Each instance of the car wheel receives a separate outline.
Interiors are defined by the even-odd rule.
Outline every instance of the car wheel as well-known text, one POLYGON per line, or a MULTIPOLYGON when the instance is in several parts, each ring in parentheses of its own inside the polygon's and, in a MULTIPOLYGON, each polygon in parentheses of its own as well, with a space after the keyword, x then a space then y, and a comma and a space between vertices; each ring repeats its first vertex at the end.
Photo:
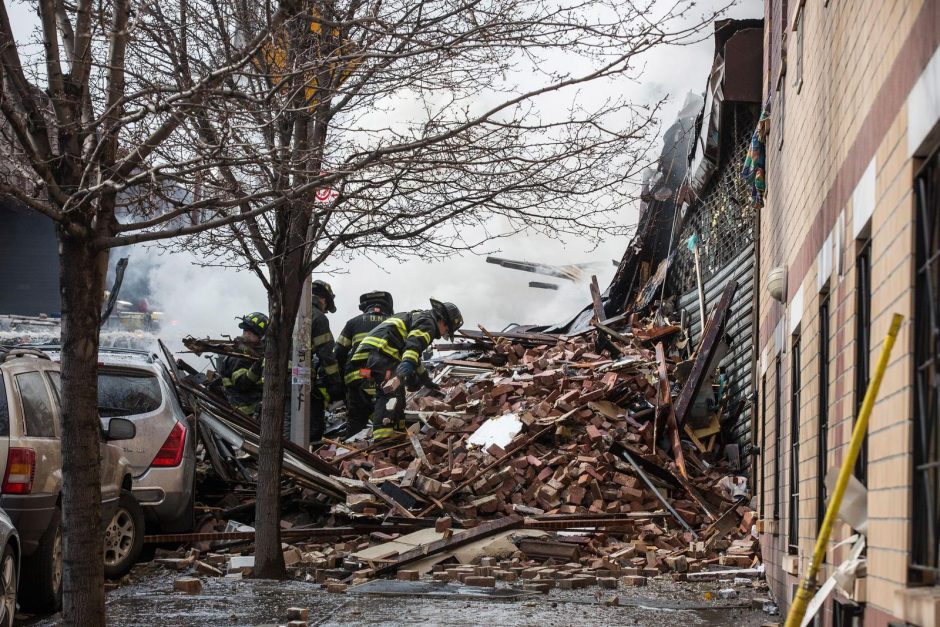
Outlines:
POLYGON ((140 505, 129 491, 122 490, 118 506, 111 520, 106 527, 104 541, 104 571, 106 576, 110 578, 118 578, 129 572, 139 556, 143 547, 144 525, 144 518, 143 511, 140 505))
POLYGON ((2 595, 2 603, 0 603, 0 627, 12 627, 16 610, 17 580, 17 564, 16 555, 11 544, 7 544, 0 562, 0 595, 2 595))
POLYGON ((57 507, 54 513, 49 527, 40 540, 37 550, 23 561, 20 579, 20 605, 24 610, 32 612, 54 613, 61 608, 62 593, 63 561, 61 525, 61 510, 57 507))

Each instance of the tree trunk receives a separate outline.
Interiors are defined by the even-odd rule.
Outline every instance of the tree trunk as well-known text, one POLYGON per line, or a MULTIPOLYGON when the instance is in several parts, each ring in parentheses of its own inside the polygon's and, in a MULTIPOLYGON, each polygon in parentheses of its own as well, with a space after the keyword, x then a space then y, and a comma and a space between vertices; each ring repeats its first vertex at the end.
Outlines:
POLYGON ((290 381, 288 377, 291 337, 298 308, 302 282, 293 277, 286 282, 274 273, 271 283, 272 288, 269 294, 269 328, 266 334, 263 400, 261 415, 261 433, 258 462, 257 504, 255 524, 256 532, 254 576, 259 578, 286 579, 286 571, 281 548, 280 521, 281 510, 280 497, 280 478, 282 463, 282 430, 290 381))
POLYGON ((62 299, 61 364, 61 437, 63 488, 62 497, 63 561, 63 618, 66 625, 105 625, 103 554, 103 538, 101 518, 100 450, 101 432, 97 406, 97 367, 101 300, 103 293, 102 255, 106 258, 107 252, 95 252, 89 238, 75 238, 60 228, 60 286, 62 299))

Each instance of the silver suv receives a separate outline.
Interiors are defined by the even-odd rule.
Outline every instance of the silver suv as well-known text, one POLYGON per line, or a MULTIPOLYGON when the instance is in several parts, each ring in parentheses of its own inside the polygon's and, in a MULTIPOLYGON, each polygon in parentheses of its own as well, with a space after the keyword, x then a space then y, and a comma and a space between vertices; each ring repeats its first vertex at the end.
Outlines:
POLYGON ((166 367, 155 355, 144 351, 125 349, 101 348, 99 352, 98 391, 100 415, 104 426, 115 416, 131 420, 136 426, 136 438, 118 443, 131 465, 133 474, 133 494, 143 507, 147 522, 163 532, 189 532, 194 525, 195 438, 166 367))
MULTIPOLYGON (((103 428, 107 429, 109 422, 116 417, 129 419, 136 426, 136 437, 117 443, 129 462, 133 476, 132 494, 143 507, 147 526, 169 533, 191 531, 194 525, 195 438, 166 367, 156 355, 145 350, 105 347, 100 347, 98 370, 98 406, 103 428)), ((60 347, 51 345, 35 346, 55 360, 59 359, 60 347)))
MULTIPOLYGON (((40 352, 28 349, 14 349, 0 353, 0 468, 4 469, 0 489, 0 508, 6 511, 21 536, 22 570, 20 578, 20 604, 26 611, 56 611, 60 607, 62 576, 61 525, 62 456, 59 435, 59 365, 40 352)), ((131 493, 132 478, 130 466, 122 451, 107 441, 131 439, 135 434, 134 424, 127 420, 112 421, 102 435, 101 447, 102 517, 105 534, 105 574, 116 578, 130 570, 142 550, 144 529, 143 512, 131 493)))

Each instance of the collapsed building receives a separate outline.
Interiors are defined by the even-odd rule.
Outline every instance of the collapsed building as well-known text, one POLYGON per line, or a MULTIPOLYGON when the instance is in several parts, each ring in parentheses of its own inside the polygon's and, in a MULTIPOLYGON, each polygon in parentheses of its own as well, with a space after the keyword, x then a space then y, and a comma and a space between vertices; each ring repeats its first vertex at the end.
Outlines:
MULTIPOLYGON (((748 186, 740 178, 741 163, 759 113, 761 21, 724 21, 716 24, 716 55, 705 98, 690 96, 677 121, 668 129, 658 164, 645 181, 639 227, 606 291, 592 281, 589 306, 563 325, 519 326, 501 331, 463 329, 454 343, 434 346, 441 354, 430 361, 441 390, 412 392, 405 411, 412 426, 394 442, 331 441, 312 452, 285 440, 282 536, 288 541, 284 562, 337 592, 387 574, 492 587, 498 581, 540 593, 554 587, 644 585, 649 577, 669 576, 676 580, 762 574, 751 495, 755 451, 752 434, 754 345, 755 215, 748 186), (458 550, 462 547, 503 540, 499 555, 458 550)), ((164 558, 167 565, 202 572, 251 571, 250 557, 230 555, 230 543, 250 540, 259 432, 256 423, 230 408, 204 385, 203 377, 179 361, 174 376, 197 421, 202 454, 200 481, 201 522, 196 534, 150 537, 151 542, 191 542, 208 555, 164 558)), ((188 338, 187 347, 196 353, 238 350, 223 343, 188 338)))

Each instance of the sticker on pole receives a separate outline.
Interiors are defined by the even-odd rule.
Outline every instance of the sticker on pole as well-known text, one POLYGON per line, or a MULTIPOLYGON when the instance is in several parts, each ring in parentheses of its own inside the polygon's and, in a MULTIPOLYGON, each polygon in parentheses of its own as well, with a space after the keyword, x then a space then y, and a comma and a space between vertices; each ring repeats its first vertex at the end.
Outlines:
POLYGON ((297 366, 292 368, 292 385, 305 385, 310 383, 311 379, 311 368, 297 366))

